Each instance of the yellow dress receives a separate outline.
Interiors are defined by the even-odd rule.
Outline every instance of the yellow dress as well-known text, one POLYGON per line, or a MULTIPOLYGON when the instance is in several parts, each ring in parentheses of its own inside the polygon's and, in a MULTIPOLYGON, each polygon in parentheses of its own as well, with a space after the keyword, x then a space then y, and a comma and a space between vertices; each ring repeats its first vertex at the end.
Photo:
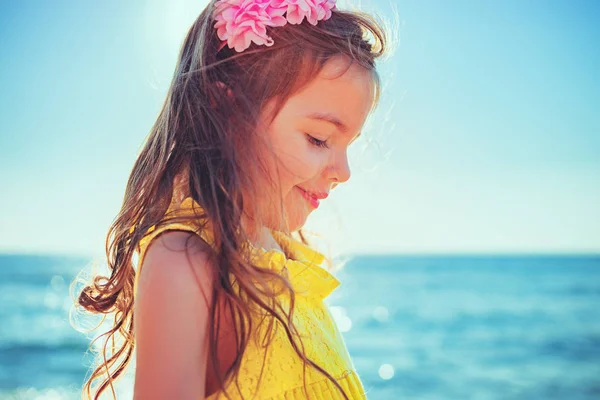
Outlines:
MULTIPOLYGON (((253 247, 252 251, 258 255, 259 266, 272 269, 280 273, 285 269, 296 294, 296 299, 293 320, 302 338, 306 356, 333 376, 351 399, 367 399, 364 388, 352 362, 342 336, 323 300, 341 284, 335 276, 321 266, 325 258, 322 254, 280 232, 271 231, 275 240, 293 257, 288 259, 280 250, 267 250, 253 247)), ((303 363, 290 344, 284 329, 276 323, 271 344, 266 348, 260 346, 259 341, 250 340, 243 355, 238 381, 240 392, 233 380, 226 383, 227 392, 232 399, 285 400, 335 400, 344 398, 335 385, 326 377, 310 365, 305 366, 306 393, 303 386, 303 363)), ((138 250, 138 266, 142 265, 144 254, 151 240, 165 230, 183 230, 198 233, 196 227, 186 223, 171 223, 155 229, 156 225, 151 227, 141 241, 138 250)), ((173 201, 167 211, 170 215, 192 215, 201 208, 191 197, 187 197, 176 208, 173 201)), ((214 245, 213 237, 206 229, 198 234, 210 245, 214 245)), ((270 324, 260 323, 256 337, 264 338, 264 330, 270 324)), ((206 400, 227 399, 224 395, 218 392, 206 397, 206 400)))

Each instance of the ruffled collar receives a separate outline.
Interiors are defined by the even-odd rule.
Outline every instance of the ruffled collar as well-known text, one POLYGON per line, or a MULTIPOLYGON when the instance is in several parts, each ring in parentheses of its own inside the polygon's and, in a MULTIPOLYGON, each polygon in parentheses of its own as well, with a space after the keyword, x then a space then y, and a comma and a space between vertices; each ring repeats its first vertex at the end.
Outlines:
POLYGON ((291 254, 291 258, 286 257, 284 253, 276 249, 267 251, 263 249, 252 249, 262 254, 267 259, 269 268, 273 269, 281 273, 285 268, 288 272, 290 281, 294 287, 297 294, 314 295, 322 299, 326 297, 340 285, 340 281, 322 265, 325 260, 325 256, 311 248, 279 231, 271 230, 273 237, 281 247, 291 254))
MULTIPOLYGON (((258 261, 259 266, 269 268, 281 274, 287 269, 288 278, 295 290, 296 294, 324 299, 334 291, 341 284, 339 280, 325 268, 322 265, 326 257, 321 253, 279 231, 270 230, 271 234, 280 247, 286 251, 291 257, 287 257, 284 253, 277 249, 268 250, 248 244, 253 255, 258 261)), ((192 197, 186 197, 177 207, 173 202, 167 212, 173 212, 177 214, 198 213, 203 211, 201 207, 192 197)), ((207 243, 214 247, 215 242, 209 228, 199 233, 207 243)))

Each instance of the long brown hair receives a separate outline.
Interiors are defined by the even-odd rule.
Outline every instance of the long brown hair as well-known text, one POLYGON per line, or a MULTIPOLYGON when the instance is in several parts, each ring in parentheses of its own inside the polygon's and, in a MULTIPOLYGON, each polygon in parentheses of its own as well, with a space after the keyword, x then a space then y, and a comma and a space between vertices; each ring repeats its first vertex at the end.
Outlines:
MULTIPOLYGON (((100 337, 113 340, 113 349, 108 356, 105 344, 98 365, 84 385, 83 396, 92 399, 91 386, 96 379, 103 378, 94 399, 110 386, 114 394, 113 381, 121 376, 130 361, 135 346, 133 321, 134 283, 137 272, 132 259, 143 236, 151 226, 164 222, 164 216, 177 190, 194 199, 203 209, 202 217, 210 221, 216 245, 214 254, 215 282, 211 300, 211 324, 209 338, 209 365, 215 371, 221 390, 232 376, 237 377, 242 357, 252 331, 251 308, 258 307, 280 322, 300 359, 323 373, 348 398, 343 389, 328 372, 306 357, 298 343, 292 317, 295 297, 291 285, 284 276, 254 265, 244 245, 249 237, 239 228, 242 215, 247 213, 260 217, 256 199, 265 198, 265 192, 257 183, 266 176, 265 163, 257 154, 264 146, 256 132, 262 110, 271 99, 275 105, 270 115, 274 117, 290 96, 312 80, 330 58, 341 55, 373 72, 376 85, 374 105, 378 103, 380 83, 375 67, 375 60, 386 52, 387 32, 377 19, 366 13, 334 9, 331 18, 314 26, 307 22, 268 29, 274 46, 252 46, 239 54, 226 46, 219 50, 220 41, 215 33, 212 0, 191 26, 180 49, 177 65, 164 103, 129 176, 122 206, 107 234, 106 251, 110 276, 95 276, 79 293, 77 303, 92 314, 114 314, 114 326, 100 337), (220 303, 241 325, 236 327, 237 356, 225 374, 221 375, 217 356, 220 303), (283 310, 268 282, 278 278, 290 294, 290 313, 283 310), (114 345, 117 332, 125 339, 120 347, 114 345), (226 277, 234 275, 239 293, 226 277)), ((294 232, 306 244, 302 230, 294 232)), ((256 228, 265 221, 255 218, 256 228)))

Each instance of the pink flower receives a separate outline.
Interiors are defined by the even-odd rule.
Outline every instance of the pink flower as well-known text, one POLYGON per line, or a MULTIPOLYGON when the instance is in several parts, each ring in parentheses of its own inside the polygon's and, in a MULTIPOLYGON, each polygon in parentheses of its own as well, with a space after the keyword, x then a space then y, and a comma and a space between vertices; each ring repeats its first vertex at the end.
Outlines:
POLYGON ((287 5, 287 12, 286 16, 287 20, 290 24, 301 24, 305 16, 311 25, 316 25, 319 20, 328 20, 331 16, 331 11, 335 6, 335 0, 276 0, 284 6, 287 5))
POLYGON ((216 28, 218 37, 222 40, 227 40, 228 47, 233 48, 239 53, 250 46, 251 42, 261 45, 271 46, 274 40, 266 34, 266 26, 281 26, 286 24, 286 19, 282 16, 285 12, 286 8, 272 6, 273 0, 221 0, 216 3, 215 18, 216 22, 214 27, 216 28))
POLYGON ((335 0, 220 0, 215 3, 214 17, 216 22, 214 26, 217 30, 218 37, 227 43, 230 48, 234 48, 238 52, 245 50, 253 42, 258 45, 273 46, 273 39, 266 32, 266 26, 274 27, 286 25, 286 23, 299 24, 306 18, 312 25, 316 25, 318 20, 325 20, 331 18, 331 11, 335 6, 335 0))

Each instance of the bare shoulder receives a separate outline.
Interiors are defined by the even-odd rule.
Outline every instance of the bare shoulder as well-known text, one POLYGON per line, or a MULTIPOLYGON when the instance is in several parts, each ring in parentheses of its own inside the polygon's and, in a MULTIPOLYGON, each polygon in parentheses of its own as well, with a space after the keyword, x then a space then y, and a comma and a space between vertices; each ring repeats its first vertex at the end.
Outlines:
POLYGON ((140 293, 144 293, 144 287, 168 282, 177 286, 182 285, 189 290, 193 290, 193 281, 199 290, 204 291, 211 289, 211 284, 213 280, 211 275, 214 270, 211 263, 212 248, 197 235, 191 232, 176 230, 170 230, 161 233, 152 240, 148 246, 140 271, 138 289, 140 293))
POLYGON ((152 240, 147 249, 140 271, 137 294, 134 303, 134 331, 136 346, 136 370, 134 390, 134 399, 159 398, 197 399, 204 395, 207 358, 208 350, 207 341, 210 324, 210 300, 214 283, 211 256, 212 250, 199 236, 189 232, 172 230, 161 233, 152 240))
POLYGON ((197 254, 208 253, 210 252, 210 247, 200 236, 189 231, 177 230, 168 230, 161 233, 152 240, 147 250, 147 257, 157 257, 166 256, 170 257, 174 256, 173 252, 180 252, 191 251, 197 254))

